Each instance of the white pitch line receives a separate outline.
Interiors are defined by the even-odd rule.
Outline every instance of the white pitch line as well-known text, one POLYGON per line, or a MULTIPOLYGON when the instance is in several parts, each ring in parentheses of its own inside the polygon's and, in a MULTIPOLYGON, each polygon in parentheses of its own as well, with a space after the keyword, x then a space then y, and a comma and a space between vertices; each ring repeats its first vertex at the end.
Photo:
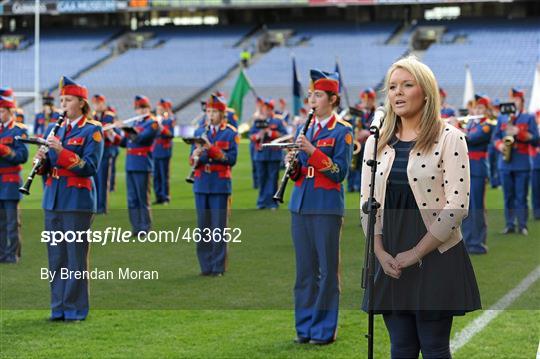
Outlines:
MULTIPOLYGON (((451 352, 454 353, 469 342, 476 334, 480 332, 494 319, 503 311, 508 307, 534 283, 540 278, 540 266, 538 266, 523 279, 520 284, 514 288, 481 315, 454 336, 450 344, 451 352)), ((540 351, 537 355, 537 359, 540 359, 539 357, 540 351)))
POLYGON ((537 351, 536 359, 540 359, 540 342, 539 340, 539 345, 537 351))

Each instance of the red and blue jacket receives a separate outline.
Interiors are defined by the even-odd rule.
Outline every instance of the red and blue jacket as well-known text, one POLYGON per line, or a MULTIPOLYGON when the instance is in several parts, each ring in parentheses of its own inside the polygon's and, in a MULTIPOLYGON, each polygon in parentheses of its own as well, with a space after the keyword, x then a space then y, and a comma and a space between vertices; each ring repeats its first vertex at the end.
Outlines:
MULTIPOLYGON (((238 150, 239 136, 236 129, 231 125, 223 122, 213 137, 210 126, 204 127, 200 127, 195 131, 194 136, 199 138, 205 133, 212 146, 207 150, 202 152, 197 162, 198 164, 195 170, 195 181, 193 185, 193 189, 194 193, 216 194, 229 194, 232 192, 231 173, 232 168, 236 163, 238 150)), ((196 145, 192 145, 190 160, 190 165, 193 166, 195 159, 191 156, 196 145)))
POLYGON ((249 132, 250 139, 253 144, 255 149, 253 161, 281 161, 283 156, 283 151, 279 148, 263 148, 262 143, 268 143, 278 138, 287 134, 287 131, 282 120, 275 118, 270 118, 268 121, 268 127, 270 130, 270 134, 264 134, 263 138, 259 137, 260 129, 256 128, 255 121, 249 132))
POLYGON ((63 123, 56 136, 62 141, 63 150, 57 154, 54 150, 48 150, 45 162, 40 171, 46 178, 42 204, 44 209, 58 211, 73 211, 96 212, 96 189, 93 177, 97 171, 103 154, 104 145, 103 134, 100 123, 84 117, 67 133, 67 124, 63 123))
MULTIPOLYGON (((309 157, 305 152, 300 152, 298 156, 298 164, 291 177, 295 184, 289 204, 289 210, 294 213, 305 214, 325 214, 342 216, 344 212, 344 196, 342 183, 347 176, 352 157, 353 141, 352 126, 334 114, 325 127, 315 136, 314 120, 307 132, 306 136, 316 148, 315 152, 309 157)), ((301 132, 301 127, 297 131, 297 135, 301 132)))
POLYGON ((21 172, 23 163, 27 162, 28 158, 28 150, 26 145, 19 141, 14 140, 17 135, 25 139, 28 135, 27 128, 24 124, 18 123, 12 119, 3 127, 0 123, 0 200, 20 200, 22 196, 17 189, 22 185, 21 172))
POLYGON ((160 128, 157 136, 154 141, 153 153, 153 157, 157 159, 165 158, 169 158, 172 156, 172 152, 174 133, 174 128, 176 124, 175 118, 171 116, 167 116, 162 118, 160 128))
POLYGON ((494 128, 494 126, 485 118, 477 120, 471 120, 466 127, 466 137, 470 167, 470 175, 476 177, 488 177, 488 147, 491 141, 494 128))
MULTIPOLYGON (((508 171, 529 171, 531 167, 530 158, 531 147, 538 141, 539 136, 537 124, 533 116, 525 113, 520 113, 514 121, 514 125, 520 130, 515 137, 515 141, 512 150, 511 157, 511 161, 508 162, 504 161, 503 156, 499 156, 498 166, 499 170, 508 171), (532 136, 528 139, 527 133, 532 136)), ((497 124, 493 139, 494 139, 496 148, 503 143, 503 139, 506 134, 506 130, 509 120, 509 115, 500 115, 498 118, 497 124)))
POLYGON ((34 122, 33 134, 38 137, 44 137, 44 135, 50 123, 53 123, 57 121, 61 114, 55 111, 50 114, 50 118, 48 121, 43 111, 37 114, 36 114, 34 122))
POLYGON ((159 126, 157 122, 152 116, 148 115, 141 120, 137 121, 134 127, 137 132, 137 135, 131 138, 129 136, 125 136, 121 141, 120 145, 127 148, 126 165, 126 171, 143 172, 153 172, 153 164, 152 147, 155 139, 158 134, 159 126))

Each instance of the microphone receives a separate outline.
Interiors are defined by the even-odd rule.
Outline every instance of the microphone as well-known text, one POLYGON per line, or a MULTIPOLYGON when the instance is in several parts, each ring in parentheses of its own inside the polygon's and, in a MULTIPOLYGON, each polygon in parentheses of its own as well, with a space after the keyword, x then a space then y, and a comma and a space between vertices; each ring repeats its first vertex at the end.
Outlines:
POLYGON ((386 113, 385 109, 383 106, 379 106, 375 111, 371 124, 369 129, 372 134, 381 129, 381 128, 383 124, 386 113))

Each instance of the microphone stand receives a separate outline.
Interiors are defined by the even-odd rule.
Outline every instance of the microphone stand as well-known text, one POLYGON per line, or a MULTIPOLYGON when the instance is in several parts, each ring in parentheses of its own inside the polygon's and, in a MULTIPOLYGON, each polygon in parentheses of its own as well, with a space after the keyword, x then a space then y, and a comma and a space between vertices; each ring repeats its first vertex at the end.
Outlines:
POLYGON ((368 224, 365 250, 364 263, 362 271, 362 281, 361 288, 368 290, 368 332, 365 336, 368 340, 368 359, 373 359, 374 325, 374 312, 373 308, 374 290, 374 271, 375 265, 374 242, 375 236, 374 232, 377 212, 380 207, 380 203, 378 203, 374 197, 374 191, 377 168, 377 150, 379 139, 379 129, 382 125, 382 119, 379 127, 375 126, 371 126, 369 130, 374 137, 373 154, 372 159, 367 160, 367 165, 371 167, 370 190, 368 200, 362 205, 362 211, 368 215, 368 224))

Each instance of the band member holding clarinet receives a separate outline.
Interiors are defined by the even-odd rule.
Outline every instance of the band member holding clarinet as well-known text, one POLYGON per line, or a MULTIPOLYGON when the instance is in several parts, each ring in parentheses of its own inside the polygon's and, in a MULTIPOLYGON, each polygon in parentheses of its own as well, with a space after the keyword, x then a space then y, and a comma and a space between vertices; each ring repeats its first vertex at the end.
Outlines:
POLYGON ((501 105, 501 114, 498 118, 497 126, 494 134, 495 146, 500 153, 498 164, 499 172, 503 187, 504 201, 504 208, 506 224, 503 234, 516 233, 515 225, 517 220, 519 234, 528 235, 527 223, 528 211, 528 196, 531 166, 530 153, 539 137, 538 128, 533 116, 524 112, 524 91, 512 88, 510 92, 511 101, 515 104, 515 113, 505 113, 504 104, 501 105))
MULTIPOLYGON (((108 205, 108 198, 112 168, 112 158, 113 154, 111 150, 115 146, 119 145, 122 139, 121 131, 117 128, 104 131, 104 151, 100 165, 94 179, 96 185, 97 195, 97 213, 102 214, 107 213, 108 205)), ((105 96, 100 94, 95 94, 92 98, 92 104, 94 107, 94 112, 93 117, 94 121, 101 123, 103 126, 113 124, 117 115, 108 109, 105 96)))
POLYGON ((160 99, 156 107, 158 121, 160 125, 158 133, 153 145, 154 169, 154 190, 156 197, 154 204, 166 204, 170 202, 170 162, 172 155, 173 140, 176 123, 172 109, 172 102, 168 99, 160 99))
MULTIPOLYGON (((88 271, 88 263, 89 245, 86 231, 90 229, 96 210, 96 189, 94 178, 101 160, 104 146, 103 135, 100 123, 92 120, 88 100, 88 92, 87 88, 64 76, 60 82, 59 90, 62 110, 65 115, 60 117, 47 138, 47 147, 41 147, 33 159, 39 173, 47 177, 44 191, 43 206, 45 213, 45 231, 75 232, 83 241, 68 242, 64 241, 53 245, 48 244, 49 270, 58 273, 64 268, 70 271, 88 271)), ((61 279, 59 275, 51 281, 51 321, 80 321, 87 317, 89 310, 89 297, 88 279, 61 279)), ((28 183, 20 190, 29 193, 30 187, 28 183)))
POLYGON ((23 142, 16 141, 16 137, 27 138, 27 129, 25 125, 15 121, 14 115, 15 105, 14 98, 3 95, 8 94, 12 95, 11 89, 2 89, 0 96, 0 207, 0 263, 17 263, 20 258, 21 252, 21 242, 19 230, 20 226, 19 213, 19 203, 21 196, 18 190, 22 183, 20 173, 22 169, 21 165, 27 161, 28 157, 28 151, 26 146, 23 142))
POLYGON ((259 193, 257 201, 257 209, 274 209, 279 206, 273 199, 273 195, 276 193, 280 166, 283 156, 281 148, 264 148, 262 145, 287 134, 283 121, 274 117, 274 101, 270 99, 264 99, 261 109, 260 117, 255 119, 249 133, 251 142, 254 144, 254 160, 259 186, 259 193))
MULTIPOLYGON (((206 117, 209 122, 207 126, 198 128, 194 135, 204 140, 202 144, 193 144, 190 158, 190 162, 194 169, 194 176, 193 189, 197 214, 197 224, 202 236, 208 236, 207 232, 214 233, 215 229, 220 229, 223 236, 223 229, 227 227, 229 201, 232 189, 231 178, 231 169, 236 164, 239 139, 235 126, 228 124, 225 116, 226 104, 222 98, 211 95, 206 104, 206 117)), ((197 244, 197 254, 202 276, 221 276, 226 272, 227 243, 216 237, 209 241, 200 240, 197 244)))
POLYGON ((286 159, 287 167, 294 166, 290 176, 295 183, 289 205, 292 218, 291 227, 296 259, 296 281, 294 289, 295 306, 296 344, 308 343, 322 345, 333 343, 336 338, 340 289, 339 268, 339 245, 344 212, 344 191, 342 183, 346 178, 351 161, 353 144, 352 125, 339 118, 334 111, 339 105, 339 75, 335 73, 328 73, 317 70, 310 70, 311 84, 309 94, 309 106, 314 109, 303 126, 297 130, 296 144, 298 149, 287 154, 286 159))
POLYGON ((159 125, 151 114, 151 105, 149 100, 146 96, 136 95, 134 105, 137 115, 144 115, 142 119, 137 121, 133 127, 123 127, 125 135, 121 143, 121 147, 127 147, 126 166, 127 197, 129 216, 133 235, 135 236, 142 232, 147 233, 151 227, 150 200, 149 196, 151 177, 153 171, 154 161, 152 154, 152 147, 154 140, 158 134, 159 125))
MULTIPOLYGON (((453 317, 480 308, 480 299, 474 272, 461 236, 460 225, 468 210, 469 202, 470 178, 466 139, 462 132, 443 120, 440 113, 441 105, 437 82, 431 70, 413 56, 399 60, 391 66, 386 75, 384 90, 386 94, 384 123, 371 124, 381 128, 378 148, 374 149, 375 136, 370 136, 366 142, 361 195, 361 208, 369 200, 370 186, 374 186, 374 198, 380 205, 374 222, 374 254, 378 260, 374 269, 373 302, 371 306, 375 314, 382 314, 390 337, 392 358, 418 358, 420 350, 424 358, 451 358, 449 343, 453 317), (373 159, 374 150, 377 151, 377 170, 375 174, 375 184, 371 184, 371 170, 369 160, 373 159)), ((363 229, 367 236, 368 215, 362 213, 363 229)), ((363 309, 367 311, 370 292, 365 290, 363 309)))
POLYGON ((469 209, 468 216, 463 220, 462 227, 463 239, 469 254, 487 254, 487 248, 486 242, 487 238, 487 229, 485 201, 486 186, 488 179, 488 147, 491 141, 494 126, 489 118, 489 113, 491 102, 488 96, 475 94, 475 102, 474 115, 484 116, 479 119, 470 119, 467 123, 465 130, 466 139, 469 152, 469 159, 471 179, 471 186, 469 200, 469 209))

